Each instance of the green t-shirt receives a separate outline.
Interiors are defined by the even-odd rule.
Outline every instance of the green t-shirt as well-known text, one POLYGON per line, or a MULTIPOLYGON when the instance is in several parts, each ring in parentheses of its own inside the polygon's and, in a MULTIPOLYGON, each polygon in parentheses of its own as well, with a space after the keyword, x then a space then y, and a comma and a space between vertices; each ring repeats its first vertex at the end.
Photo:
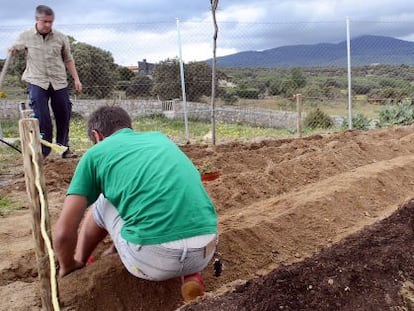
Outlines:
POLYGON ((79 161, 67 193, 87 196, 88 205, 93 204, 101 193, 116 207, 125 223, 121 231, 122 237, 132 243, 143 245, 157 244, 205 234, 217 233, 217 216, 213 205, 201 182, 199 172, 188 157, 170 140, 160 132, 135 132, 130 129, 123 129, 114 133, 88 150, 79 161))

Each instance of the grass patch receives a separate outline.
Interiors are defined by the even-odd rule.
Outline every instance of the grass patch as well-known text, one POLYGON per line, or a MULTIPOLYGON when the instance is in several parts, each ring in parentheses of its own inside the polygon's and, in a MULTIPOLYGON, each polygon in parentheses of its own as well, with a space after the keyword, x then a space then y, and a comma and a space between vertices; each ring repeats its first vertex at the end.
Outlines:
POLYGON ((22 207, 19 203, 12 200, 6 197, 0 196, 0 216, 4 216, 11 212, 11 211, 21 209, 22 207))
MULTIPOLYGON (((243 124, 216 122, 216 144, 234 141, 244 142, 255 139, 273 139, 292 137, 296 137, 295 129, 279 129, 245 125, 243 124)), ((185 144, 187 141, 185 124, 184 119, 169 119, 162 115, 154 115, 150 116, 137 118, 133 120, 133 129, 137 131, 160 131, 169 137, 178 144, 185 144)), ((75 115, 70 122, 70 147, 77 153, 81 155, 93 145, 87 136, 86 129, 86 119, 75 115)), ((189 140, 193 143, 211 143, 211 125, 209 121, 192 119, 188 119, 188 130, 189 140)), ((3 132, 6 133, 5 137, 19 137, 18 128, 18 120, 13 121, 2 122, 3 132)), ((10 148, 4 146, 0 148, 0 155, 20 155, 10 148)), ((307 132, 305 131, 301 134, 312 134, 313 131, 307 132)))
MULTIPOLYGON (((216 122, 216 138, 218 142, 235 141, 244 141, 259 137, 269 137, 280 138, 288 136, 292 136, 292 134, 289 130, 258 127, 250 126, 247 125, 216 122)), ((153 115, 155 116, 135 119, 133 123, 133 128, 138 131, 159 131, 167 135, 175 142, 182 142, 185 137, 185 125, 184 120, 175 119, 171 120, 161 115, 153 115)), ((206 141, 206 136, 211 135, 211 122, 188 119, 189 137, 190 141, 197 142, 206 141)))
POLYGON ((0 126, 4 137, 19 137, 19 128, 18 121, 16 120, 1 120, 0 122, 0 126))
POLYGON ((71 149, 75 149, 77 153, 83 153, 89 148, 92 146, 92 142, 89 139, 86 132, 86 120, 81 117, 75 117, 71 119, 69 134, 70 136, 69 142, 71 149))

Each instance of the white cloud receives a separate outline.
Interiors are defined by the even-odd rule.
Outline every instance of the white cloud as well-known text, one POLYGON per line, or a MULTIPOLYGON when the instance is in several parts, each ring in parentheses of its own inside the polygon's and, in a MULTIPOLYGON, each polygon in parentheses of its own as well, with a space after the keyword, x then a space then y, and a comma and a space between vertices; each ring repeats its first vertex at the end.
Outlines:
POLYGON ((217 11, 217 19, 221 22, 248 22, 252 23, 257 22, 262 22, 266 16, 266 7, 257 6, 256 4, 251 4, 249 5, 239 5, 231 6, 225 9, 217 11))
MULTIPOLYGON (((248 0, 224 0, 219 2, 217 17, 219 28, 217 51, 219 56, 246 50, 262 50, 285 45, 308 44, 327 42, 337 43, 346 39, 345 18, 349 16, 351 23, 351 36, 366 34, 385 35, 414 41, 414 6, 407 4, 407 0, 382 0, 372 1, 350 0, 248 0)), ((96 46, 111 52, 118 64, 131 65, 144 58, 151 62, 178 56, 177 28, 175 18, 180 18, 180 28, 183 57, 185 62, 211 58, 213 29, 210 3, 206 1, 186 1, 148 0, 138 1, 92 0, 88 1, 74 0, 69 2, 45 0, 56 12, 56 28, 72 36, 77 40, 96 46)), ((26 0, 24 8, 19 8, 11 1, 1 0, 2 8, 0 15, 0 58, 3 58, 5 49, 16 39, 19 32, 34 24, 34 8, 38 3, 33 0, 26 0)))
MULTIPOLYGON (((122 65, 132 65, 136 64, 138 60, 147 59, 148 62, 156 62, 170 58, 174 58, 179 56, 179 46, 177 25, 175 21, 169 23, 147 25, 149 24, 125 24, 116 26, 106 25, 95 25, 86 28, 81 26, 61 30, 74 37, 77 41, 84 42, 111 52, 115 58, 115 62, 122 65)), ((213 29, 210 23, 179 22, 182 55, 184 62, 204 60, 212 57, 212 49, 213 44, 212 39, 213 29)), ((217 53, 227 53, 235 49, 220 49, 217 53)))

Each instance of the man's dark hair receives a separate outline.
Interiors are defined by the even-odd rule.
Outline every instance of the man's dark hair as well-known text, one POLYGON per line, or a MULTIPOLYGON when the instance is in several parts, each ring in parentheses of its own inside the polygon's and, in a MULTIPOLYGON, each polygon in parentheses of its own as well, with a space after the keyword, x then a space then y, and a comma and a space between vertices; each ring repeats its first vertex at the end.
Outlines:
POLYGON ((54 12, 49 6, 43 5, 37 5, 35 13, 36 13, 36 17, 40 16, 38 15, 54 16, 54 12))
POLYGON ((90 116, 87 123, 87 132, 90 139, 94 142, 94 137, 92 133, 93 129, 99 132, 104 136, 107 137, 116 131, 123 128, 132 128, 132 122, 130 117, 126 111, 122 108, 117 106, 102 106, 93 112, 90 116))

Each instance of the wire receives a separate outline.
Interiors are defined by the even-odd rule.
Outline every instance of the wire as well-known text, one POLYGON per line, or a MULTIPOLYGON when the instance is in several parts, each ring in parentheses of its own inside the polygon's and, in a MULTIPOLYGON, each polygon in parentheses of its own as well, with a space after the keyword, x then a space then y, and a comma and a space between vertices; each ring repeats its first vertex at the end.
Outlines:
POLYGON ((0 138, 0 142, 1 142, 12 148, 20 153, 22 153, 22 151, 20 149, 13 145, 0 138))
POLYGON ((30 142, 29 146, 32 153, 32 161, 34 165, 35 169, 35 184, 39 193, 40 202, 41 208, 41 234, 44 240, 48 253, 50 268, 51 297, 54 310, 60 311, 57 291, 56 272, 56 267, 54 257, 54 253, 49 236, 46 229, 46 202, 41 184, 40 183, 40 170, 37 161, 36 153, 34 149, 33 142, 33 133, 30 133, 30 142))

